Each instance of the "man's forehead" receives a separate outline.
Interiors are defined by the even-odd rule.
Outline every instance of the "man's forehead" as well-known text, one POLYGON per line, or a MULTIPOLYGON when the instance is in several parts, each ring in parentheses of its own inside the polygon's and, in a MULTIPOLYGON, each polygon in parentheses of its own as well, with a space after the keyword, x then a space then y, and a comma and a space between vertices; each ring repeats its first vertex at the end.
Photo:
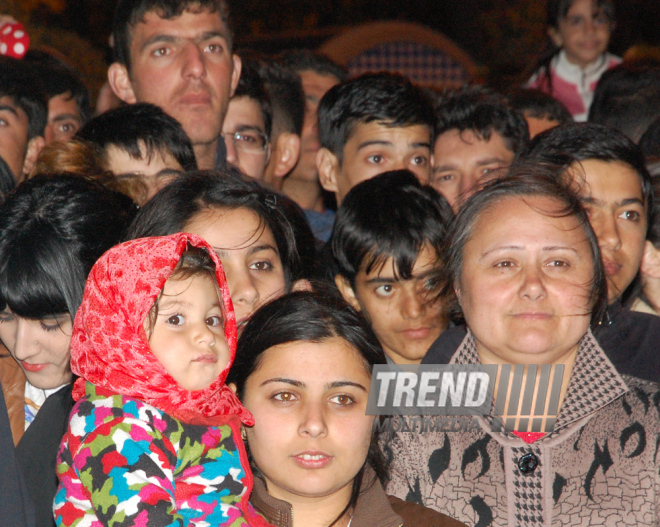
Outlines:
POLYGON ((157 8, 146 12, 130 29, 131 45, 136 37, 146 38, 162 32, 164 34, 182 29, 195 30, 201 33, 212 31, 229 38, 230 34, 229 29, 219 10, 214 10, 208 7, 201 7, 195 8, 194 3, 179 15, 168 18, 163 11, 157 8))

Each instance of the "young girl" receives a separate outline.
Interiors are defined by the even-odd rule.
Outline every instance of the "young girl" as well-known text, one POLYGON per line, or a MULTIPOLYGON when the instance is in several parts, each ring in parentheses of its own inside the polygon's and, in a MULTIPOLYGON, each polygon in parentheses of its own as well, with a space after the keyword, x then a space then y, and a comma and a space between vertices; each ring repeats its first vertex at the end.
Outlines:
POLYGON ((620 63, 621 59, 607 52, 609 41, 614 24, 614 4, 612 0, 549 0, 547 15, 549 36, 553 46, 549 55, 541 61, 538 70, 527 83, 528 87, 535 88, 550 94, 565 105, 576 121, 586 121, 594 90, 599 79, 604 72, 620 63))
POLYGON ((79 376, 72 394, 76 400, 59 454, 57 470, 60 483, 54 506, 57 525, 75 525, 82 521, 87 525, 214 525, 231 526, 266 525, 250 508, 247 502, 253 483, 239 429, 241 423, 252 424, 253 418, 224 383, 236 349, 236 324, 225 276, 218 258, 207 243, 190 233, 136 240, 112 248, 93 266, 74 325, 71 345, 72 371, 79 376))

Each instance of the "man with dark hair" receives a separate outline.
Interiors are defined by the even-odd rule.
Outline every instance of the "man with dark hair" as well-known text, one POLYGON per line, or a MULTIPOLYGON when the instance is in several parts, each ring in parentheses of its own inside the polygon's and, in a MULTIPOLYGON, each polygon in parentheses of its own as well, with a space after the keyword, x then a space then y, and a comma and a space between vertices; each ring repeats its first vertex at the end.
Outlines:
POLYGON ((660 116, 660 66, 656 63, 636 63, 624 63, 604 73, 595 89, 593 100, 589 112, 588 121, 593 123, 600 124, 619 130, 630 138, 633 142, 638 143, 641 137, 651 123, 660 116))
POLYGON ((29 50, 24 59, 33 65, 35 75, 39 78, 48 101, 48 120, 45 130, 45 143, 49 144, 57 141, 69 141, 77 132, 91 117, 90 99, 89 92, 76 72, 58 59, 44 52, 29 50))
POLYGON ((437 120, 432 185, 443 194, 456 211, 459 207, 461 202, 474 192, 479 184, 495 176, 508 166, 529 140, 528 126, 522 114, 510 106, 506 99, 484 88, 468 86, 441 96, 436 103, 436 112, 437 120))
POLYGON ((256 69, 254 63, 248 60, 243 60, 241 76, 233 97, 230 101, 223 125, 222 132, 227 150, 227 162, 237 167, 246 175, 263 183, 266 168, 271 152, 271 144, 270 140, 272 129, 273 112, 269 97, 263 82, 256 69))
POLYGON ((357 310, 362 312, 371 324, 389 360, 399 364, 419 363, 432 343, 446 328, 449 320, 448 311, 442 301, 430 299, 435 294, 425 288, 427 279, 437 268, 439 255, 453 214, 447 201, 429 186, 422 186, 411 171, 399 170, 382 174, 356 185, 347 195, 338 210, 331 240, 332 253, 338 272, 334 280, 345 300, 357 310))
POLYGON ((320 184, 316 162, 316 156, 320 146, 318 135, 318 104, 327 91, 347 78, 347 71, 323 54, 309 50, 298 49, 284 52, 279 57, 281 62, 300 76, 305 97, 305 116, 301 139, 301 153, 297 164, 284 181, 283 192, 295 201, 304 209, 317 238, 326 242, 331 232, 334 213, 325 209, 322 188, 320 184))
POLYGON ((564 105, 552 96, 539 90, 528 88, 519 88, 507 94, 510 103, 512 107, 522 113, 527 122, 531 139, 546 130, 562 124, 573 122, 573 118, 564 105))
POLYGON ((389 73, 377 73, 364 75, 337 85, 328 91, 321 101, 318 108, 320 149, 317 155, 317 167, 321 184, 327 191, 335 193, 339 205, 354 185, 386 171, 409 168, 423 183, 428 183, 431 176, 431 151, 434 121, 432 104, 422 90, 400 75, 389 73))
POLYGON ((21 182, 31 171, 44 144, 44 131, 46 126, 48 110, 46 99, 38 81, 27 64, 19 60, 8 57, 0 57, 0 155, 7 164, 14 175, 17 183, 21 182))
POLYGON ((301 81, 295 73, 272 59, 262 57, 255 60, 258 72, 264 83, 271 102, 273 114, 272 130, 270 139, 271 145, 271 155, 264 174, 264 182, 278 192, 282 190, 283 180, 291 171, 296 164, 300 155, 301 135, 303 124, 305 104, 301 81))
POLYGON ((146 103, 138 103, 111 110, 92 119, 80 130, 77 137, 97 146, 105 169, 120 177, 138 177, 146 188, 145 201, 151 198, 162 187, 182 172, 197 170, 194 149, 180 123, 157 106, 146 103))
POLYGON ((127 103, 148 102, 155 104, 180 122, 192 142, 198 166, 202 169, 208 169, 225 163, 224 141, 218 141, 229 100, 238 82, 241 68, 240 58, 232 53, 232 35, 228 25, 228 11, 225 0, 119 0, 116 10, 113 31, 115 46, 115 62, 109 67, 108 76, 110 85, 117 96, 127 103))

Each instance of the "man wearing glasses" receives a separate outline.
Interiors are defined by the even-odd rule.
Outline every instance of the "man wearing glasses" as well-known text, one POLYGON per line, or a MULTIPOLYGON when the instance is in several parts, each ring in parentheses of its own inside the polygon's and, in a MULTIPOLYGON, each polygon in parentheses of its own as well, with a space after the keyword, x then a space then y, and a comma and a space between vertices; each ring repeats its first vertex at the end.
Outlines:
POLYGON ((269 140, 272 124, 272 108, 262 80, 254 69, 248 66, 243 71, 234 95, 230 100, 228 110, 223 124, 222 133, 227 148, 227 162, 240 169, 244 174, 263 183, 265 170, 271 151, 271 146, 269 140))

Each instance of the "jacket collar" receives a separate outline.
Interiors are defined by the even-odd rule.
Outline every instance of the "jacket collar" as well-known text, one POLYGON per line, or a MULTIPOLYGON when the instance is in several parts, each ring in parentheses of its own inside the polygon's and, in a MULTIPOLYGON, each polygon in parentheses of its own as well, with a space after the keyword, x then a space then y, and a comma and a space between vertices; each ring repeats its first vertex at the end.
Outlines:
MULTIPOLYGON (((402 525, 404 520, 393 511, 386 494, 372 469, 367 466, 362 483, 358 500, 351 521, 351 527, 372 527, 376 524, 380 527, 398 527, 402 525)), ((290 503, 277 499, 268 494, 264 480, 259 477, 255 477, 250 501, 257 511, 265 517, 267 521, 277 527, 289 527, 293 525, 293 510, 290 503)))
MULTIPOLYGON (((629 389, 626 383, 607 357, 589 330, 580 341, 577 355, 568 388, 555 425, 553 434, 564 428, 568 425, 592 414, 626 393, 629 389)), ((449 364, 481 364, 472 332, 468 330, 467 335, 452 358, 449 364)), ((492 420, 491 416, 486 420, 492 420)))

